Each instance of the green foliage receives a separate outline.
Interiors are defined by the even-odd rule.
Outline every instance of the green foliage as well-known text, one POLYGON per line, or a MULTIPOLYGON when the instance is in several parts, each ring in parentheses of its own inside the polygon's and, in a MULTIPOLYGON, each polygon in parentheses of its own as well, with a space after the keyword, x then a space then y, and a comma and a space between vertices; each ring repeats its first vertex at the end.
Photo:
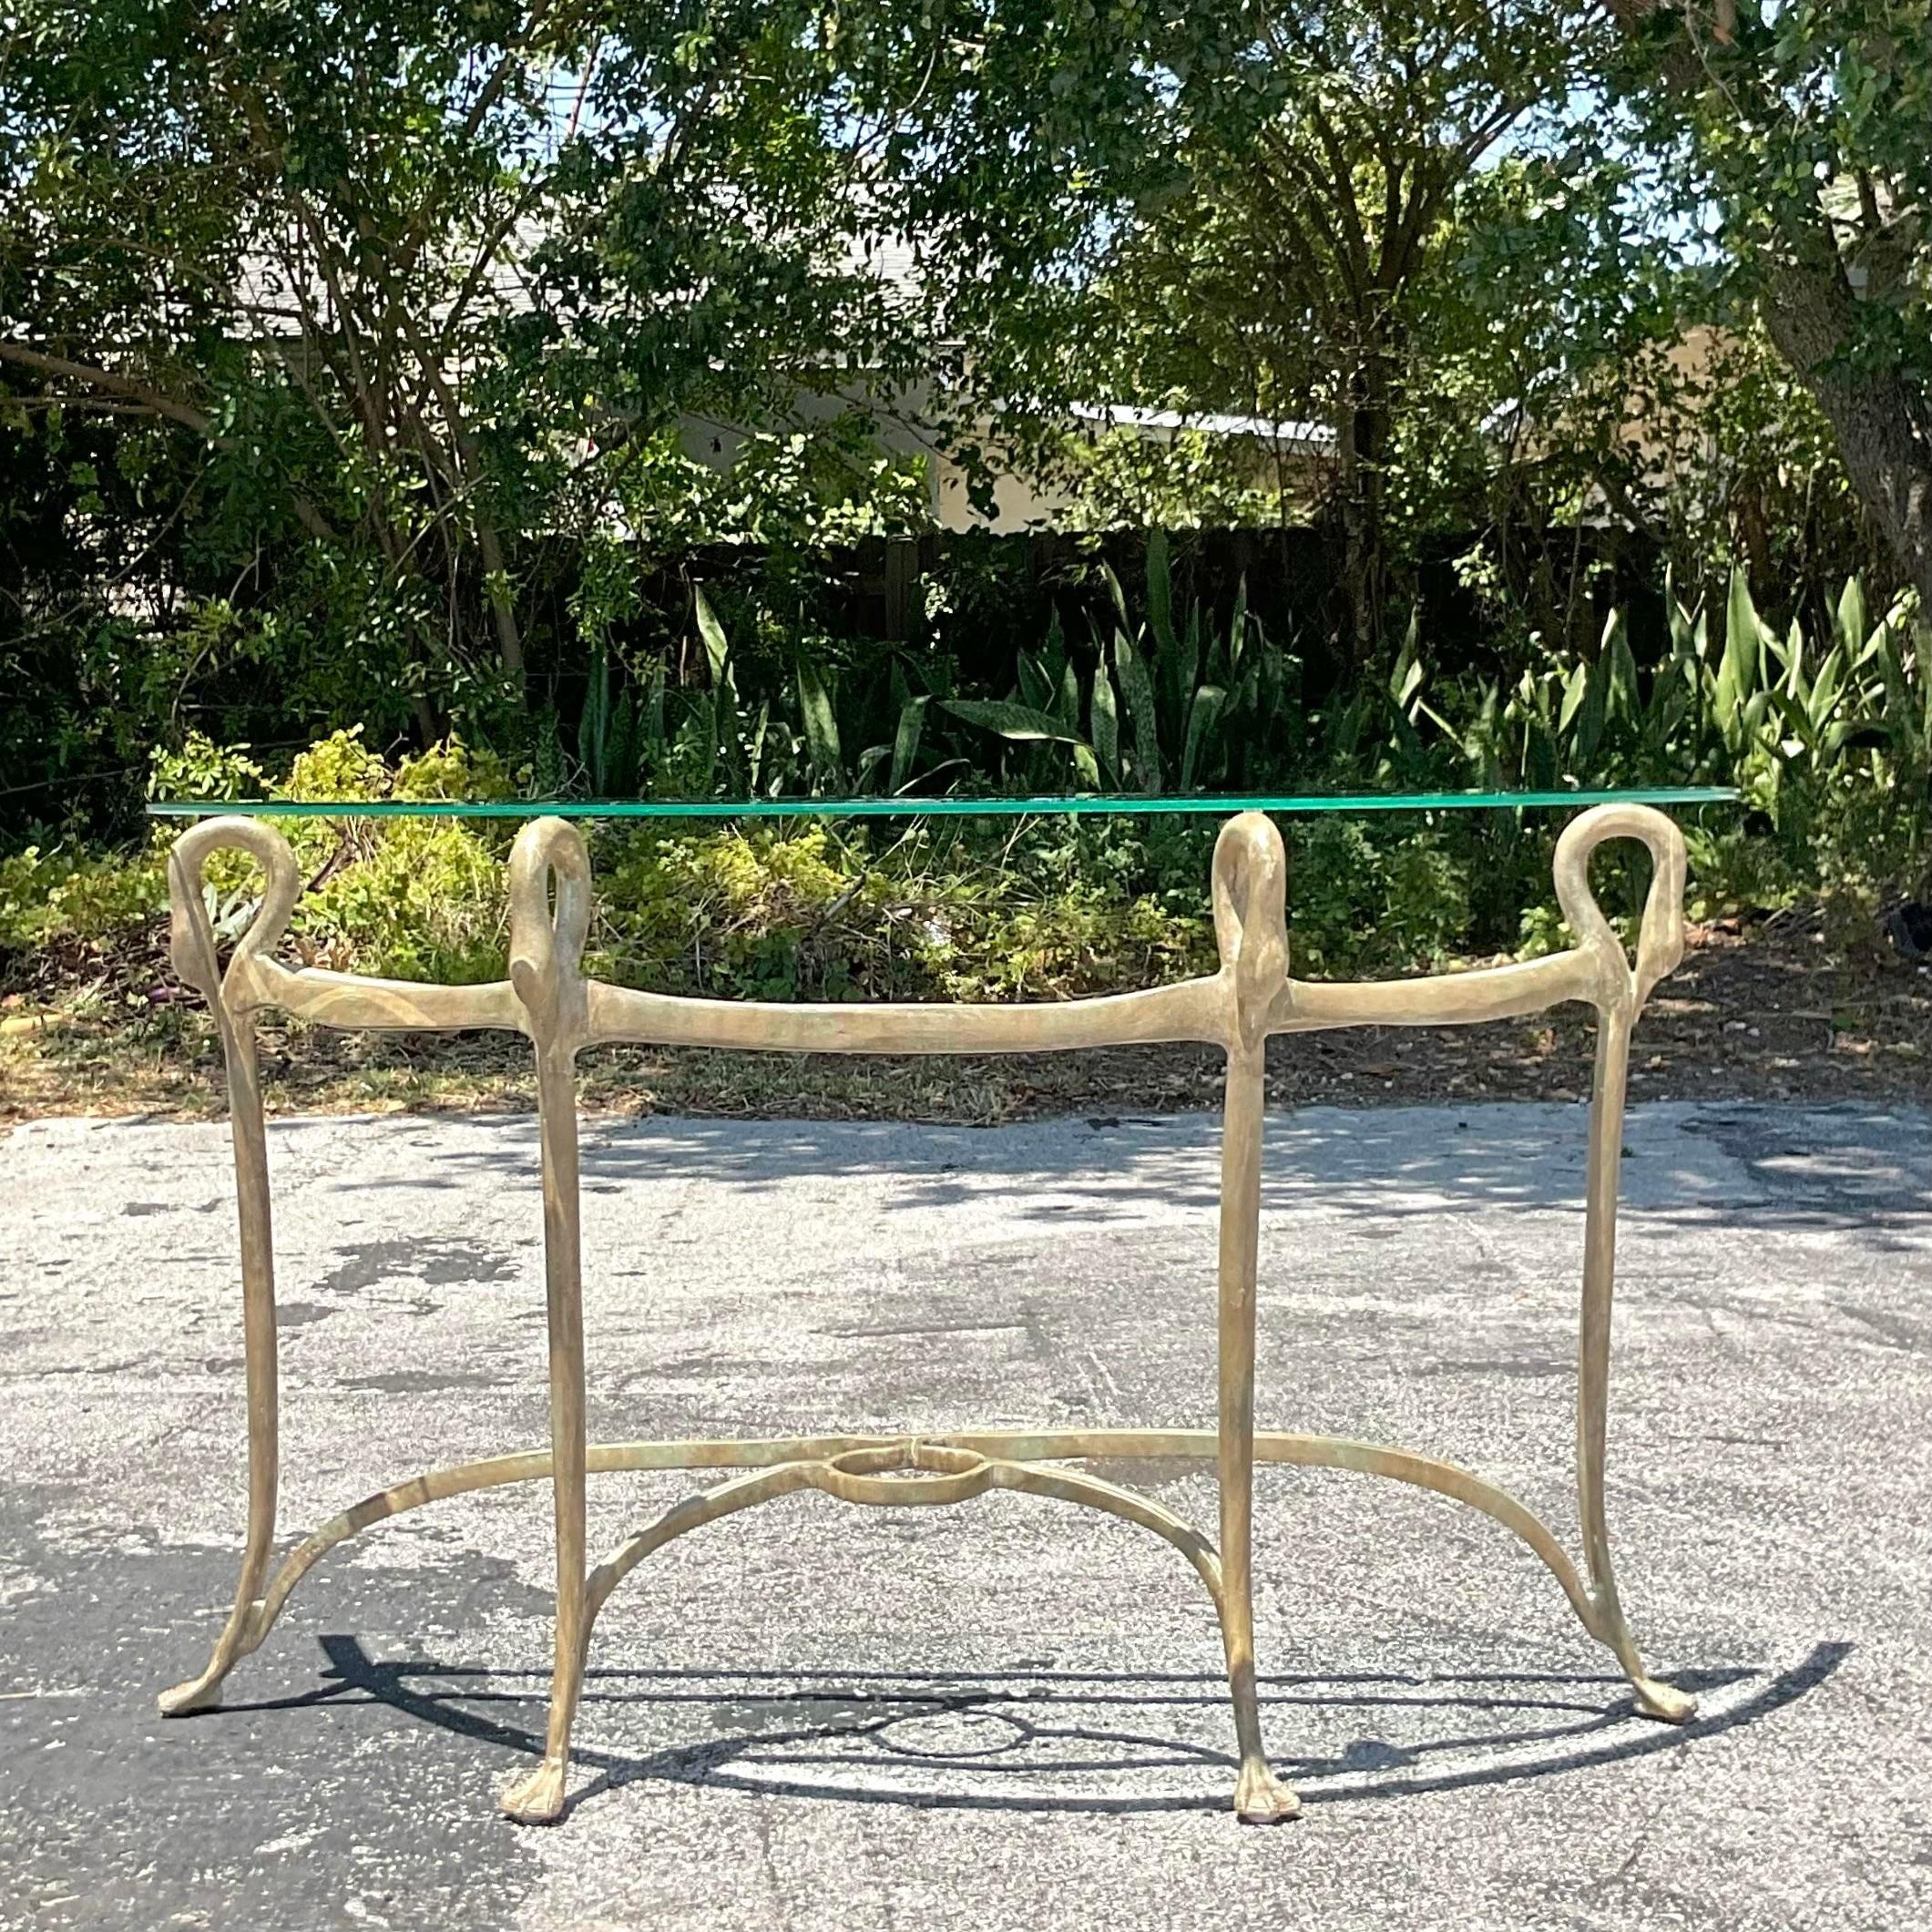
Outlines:
POLYGON ((1469 874, 1481 843, 1464 828, 1415 827, 1325 816, 1295 827, 1290 854, 1293 912, 1291 939, 1296 971, 1311 977, 1346 972, 1394 972, 1435 966, 1467 953, 1474 922, 1469 874))
POLYGON ((602 886, 598 955, 603 968, 627 983, 685 991, 705 990, 747 997, 782 997, 806 988, 833 995, 851 989, 853 963, 841 946, 823 944, 823 928, 854 884, 829 858, 826 834, 816 828, 798 837, 719 835, 627 841, 602 886))
MULTIPOLYGON (((1141 620, 1108 578, 1112 629, 1095 627, 1087 675, 1055 623, 1039 650, 1019 652, 1014 694, 1002 700, 907 695, 903 671, 876 681, 897 731, 854 761, 859 782, 906 784, 946 745, 944 724, 967 747, 993 740, 1008 789, 1529 789, 1700 782, 1737 783, 1743 805, 1689 818, 1699 905, 1773 904, 1823 889, 1854 919, 1924 878, 1932 858, 1932 647, 1909 594, 1876 614, 1856 578, 1845 584, 1825 633, 1765 621, 1738 569, 1721 610, 1668 597, 1668 649, 1641 663, 1617 611, 1587 657, 1540 649, 1514 677, 1432 680, 1415 621, 1393 668, 1303 708, 1294 660, 1264 639, 1237 603, 1225 628, 1192 604, 1177 612, 1163 547, 1152 547, 1141 620)), ((927 833, 906 833, 884 863, 825 828, 791 838, 629 836, 604 874, 612 951, 656 983, 848 989, 1004 983, 989 946, 1019 972, 1065 972, 1132 944, 1164 945, 1134 907, 1159 903, 1161 921, 1193 916, 1207 849, 1192 829, 1169 824, 1150 833, 1092 826, 979 850, 963 830, 929 919, 906 910, 914 855, 935 852, 927 833), (1000 849, 997 892, 966 885, 1000 849), (1048 944, 1052 919, 1068 921, 1065 948, 1048 944)), ((1548 890, 1545 822, 1486 813, 1425 823, 1318 820, 1297 825, 1297 946, 1314 962, 1426 963, 1473 946, 1548 943, 1545 915, 1518 915, 1548 890)), ((373 970, 486 976, 501 949, 500 828, 384 826, 353 832, 354 864, 337 865, 301 929, 330 956, 379 962, 373 970)), ((843 747, 866 734, 854 677, 800 685, 800 731, 739 696, 729 639, 707 602, 700 625, 714 682, 648 737, 656 776, 722 784, 735 769, 777 795, 847 779, 843 747)), ((535 779, 452 740, 392 768, 348 731, 317 742, 272 782, 248 753, 198 739, 156 761, 156 789, 188 797, 503 797, 535 779)), ((107 872, 38 850, 11 863, 13 931, 97 931, 120 902, 107 872)), ((306 865, 322 869, 342 836, 322 821, 288 824, 306 865)), ((128 905, 153 898, 152 882, 128 885, 128 905)), ((220 888, 240 894, 248 874, 240 864, 220 888)), ((940 755, 927 781, 959 762, 940 755)))
POLYGON ((1606 32, 1597 9, 1573 4, 1410 5, 1407 0, 1323 0, 1289 8, 1238 6, 1191 20, 1198 41, 1179 56, 1167 126, 1179 180, 1116 227, 1082 326, 1059 345, 1088 394, 1182 413, 1232 412, 1281 429, 1204 445, 1184 437, 1140 451, 1113 437, 1076 445, 1070 477, 1095 522, 1139 516, 1178 527, 1199 519, 1196 504, 1246 523, 1318 516, 1334 531, 1342 559, 1340 629, 1358 659, 1376 654, 1391 611, 1389 569, 1412 558, 1423 530, 1479 526, 1489 506, 1491 473, 1508 463, 1488 427, 1501 407, 1563 407, 1572 383, 1547 378, 1532 395, 1520 385, 1523 362, 1547 377, 1604 356, 1598 331, 1613 314, 1626 333, 1636 280, 1604 208, 1586 216, 1574 167, 1552 181, 1550 161, 1589 142, 1590 118, 1578 87, 1606 32), (1524 247, 1493 250, 1485 274, 1464 265, 1499 230, 1524 247))
MULTIPOLYGON (((1109 585, 1113 626, 1096 629, 1088 679, 1056 628, 1022 667, 1012 700, 936 700, 875 680, 901 730, 854 762, 877 782, 905 782, 930 745, 929 715, 1001 747, 1007 783, 1250 784, 1287 789, 1551 787, 1708 780, 1738 782, 1743 804, 1686 814, 1694 915, 1821 894, 1843 934, 1866 933, 1889 894, 1922 888, 1932 864, 1932 643, 1909 596, 1875 614, 1856 579, 1843 587, 1827 629, 1767 623, 1739 571, 1720 610, 1670 598, 1669 649, 1642 663, 1616 613, 1587 658, 1546 651, 1515 678, 1431 680, 1415 623, 1395 664, 1307 713, 1295 697, 1289 658, 1252 685, 1277 692, 1269 708, 1243 691, 1270 648, 1238 608, 1226 628, 1174 603, 1166 559, 1157 550, 1132 636, 1124 595, 1109 585), (1224 724, 1254 720, 1235 764, 1224 724)), ((1045 819, 1018 825, 837 826, 674 835, 647 824, 600 828, 593 969, 625 984, 742 997, 1053 997, 1156 982, 1209 966, 1214 952, 1202 892, 1213 823, 1045 819)), ((1309 975, 1404 972, 1493 950, 1544 951, 1565 941, 1548 894, 1554 819, 1539 814, 1446 813, 1433 816, 1289 820, 1295 962, 1309 975)), ((444 821, 283 821, 312 883, 288 943, 310 963, 394 976, 475 983, 506 970, 505 825, 444 821)), ((370 799, 511 796, 537 779, 453 740, 391 764, 347 730, 315 742, 275 777, 248 751, 196 737, 155 761, 155 787, 174 796, 370 799)), ((26 952, 66 941, 123 950, 164 906, 163 829, 128 857, 35 845, 0 862, 0 950, 26 952)), ((737 694, 729 637, 712 612, 699 621, 713 681, 675 726, 650 728, 651 757, 700 759, 718 777, 731 760, 793 790, 838 776, 865 720, 838 680, 804 701, 806 728, 795 733, 737 694)), ((218 933, 240 929, 259 887, 239 857, 210 879, 218 933)), ((1607 907, 1626 921, 1641 902, 1641 877, 1614 864, 1599 882, 1607 907)))
POLYGON ((1063 478, 1071 497, 1063 526, 1077 529, 1105 530, 1122 527, 1168 531, 1267 526, 1306 508, 1312 492, 1305 486, 1299 465, 1281 460, 1267 440, 1184 426, 1167 436, 1150 437, 1133 426, 1076 431, 1048 457, 1048 468, 1063 478))
POLYGON ((386 976, 468 984, 501 977, 506 971, 506 893, 502 853, 472 829, 448 820, 403 820, 384 823, 379 834, 362 842, 353 863, 340 865, 303 895, 291 926, 291 944, 315 962, 386 976))
POLYGON ((88 854, 67 847, 47 852, 30 846, 0 859, 0 953, 32 951, 65 937, 90 941, 104 939, 158 913, 167 904, 165 864, 158 853, 129 858, 109 854, 88 854))
POLYGON ((515 796, 517 788, 503 760, 493 751, 471 748, 453 735, 426 750, 402 757, 395 769, 392 795, 403 800, 499 800, 515 796))
MULTIPOLYGON (((1038 657, 1022 653, 1017 702, 950 702, 947 711, 1005 740, 1007 782, 1035 792, 1055 782, 1159 789, 1459 790, 1733 782, 1745 794, 1742 811, 1712 813, 1690 827, 1701 905, 1778 903, 1823 889, 1852 916, 1870 916, 1888 891, 1914 888, 1932 864, 1932 648, 1909 593, 1874 618, 1857 578, 1845 584, 1826 638, 1808 638, 1801 619, 1780 630, 1760 618, 1740 567, 1719 618, 1668 594, 1669 651, 1640 667, 1622 612, 1613 610, 1592 653, 1580 657, 1541 647, 1512 682, 1477 676, 1435 684, 1414 618, 1392 670, 1358 679, 1313 712, 1301 705, 1297 662, 1247 629, 1238 605, 1224 645, 1193 608, 1176 622, 1163 545, 1150 544, 1147 618, 1130 639, 1125 599, 1112 584, 1118 622, 1110 641, 1098 637, 1083 737, 1078 680, 1056 630, 1038 657)), ((1304 837, 1319 877, 1297 877, 1297 930, 1315 957, 1426 962, 1467 947, 1477 934, 1514 945, 1519 906, 1547 893, 1548 843, 1540 833, 1487 813, 1421 831, 1322 823, 1304 837)), ((1522 935, 1538 944, 1539 912, 1522 935)))
POLYGON ((1612 107, 1634 139, 1664 160, 1654 179, 1661 212, 1705 237, 1705 256, 1737 308, 1755 312, 1793 376, 1814 398, 1895 577, 1932 600, 1932 8, 1920 0, 1742 0, 1731 31, 1714 35, 1700 8, 1624 4, 1610 8, 1626 31, 1606 74, 1612 107))
POLYGON ((890 453, 877 429, 909 384, 934 383, 971 414, 963 344, 1053 277, 1142 170, 1141 123, 1156 92, 1139 5, 951 0, 932 7, 720 0, 663 7, 348 0, 330 8, 212 6, 205 0, 28 0, 1 19, 0 547, 20 597, 0 605, 0 680, 26 695, 0 724, 0 757, 55 788, 128 774, 158 740, 306 738, 340 722, 429 744, 453 728, 516 756, 550 757, 541 707, 601 647, 578 759, 607 790, 629 790, 648 731, 616 663, 658 619, 641 580, 704 545, 764 546, 807 576, 828 547, 925 525, 925 460, 890 453), (880 271, 884 238, 917 240, 917 276, 880 271))
POLYGON ((612 702, 609 658, 601 641, 592 650, 588 690, 578 729, 578 753, 589 792, 598 798, 619 798, 636 795, 641 773, 642 721, 629 688, 612 702))
POLYGON ((1166 533, 1150 534, 1146 551, 1146 617, 1136 626, 1124 591, 1109 567, 1100 572, 1111 603, 1111 623, 1094 625, 1087 678, 1055 620, 1039 651, 1018 651, 1016 689, 1003 700, 956 699, 943 701, 941 710, 1002 741, 1001 773, 1011 787, 1043 792, 1060 782, 1089 792, 1108 788, 1150 794, 1242 786, 1278 768, 1289 745, 1299 697, 1299 663, 1267 637, 1239 591, 1224 627, 1193 599, 1176 615, 1166 533))
MULTIPOLYGON (((294 801, 373 800, 388 795, 394 776, 381 757, 363 744, 361 726, 337 731, 312 745, 291 762, 286 779, 274 788, 274 796, 294 801)), ((176 795, 166 789, 158 769, 155 791, 158 796, 176 795)))
POLYGON ((190 731, 179 750, 158 749, 150 762, 149 796, 197 801, 235 800, 267 796, 267 784, 261 766, 250 758, 249 745, 220 746, 199 732, 190 731))
MULTIPOLYGON (((1858 506, 1923 526, 1929 302, 1927 0, 1742 6, 1735 42, 1711 42, 1699 9, 1502 0, 1320 0, 1293 7, 946 0, 925 7, 715 0, 666 8, 350 0, 325 12, 192 0, 29 0, 0 24, 0 809, 46 849, 64 826, 125 825, 156 744, 298 745, 358 725, 370 750, 461 734, 544 786, 616 794, 889 791, 935 782, 1187 789, 1283 768, 1403 772, 1454 762, 1420 700, 1496 762, 1584 762, 1636 731, 1629 691, 1569 682, 1597 648, 1604 564, 1583 561, 1582 526, 1614 525, 1671 557, 1691 602, 1740 556, 1817 629, 1836 580, 1872 544, 1858 506), (963 548, 891 646, 854 639, 851 587, 825 584, 833 546, 929 526, 929 457, 893 454, 881 425, 909 417, 984 499, 997 469, 1039 457, 1075 488, 1067 525, 1173 527, 1314 516, 1339 569, 1277 643, 1239 611, 1174 610, 1157 543, 1139 618, 1024 641, 986 678, 976 651, 1010 616, 963 548), (1453 529, 1483 613, 1474 637, 1420 639, 1385 694, 1424 553, 1453 529), (1287 422, 1283 438, 1076 431, 1113 402, 1287 422), (1305 718, 1289 644, 1337 640, 1364 672, 1305 718), (1431 682, 1449 646, 1500 670, 1492 714, 1431 682), (1893 484, 1876 493, 1837 459, 1853 420, 1878 424, 1893 484), (1568 567, 1546 540, 1553 526, 1579 533, 1568 567)), ((1886 524, 1873 594, 1924 576, 1926 545, 1886 524)), ((1682 733, 1646 709, 1637 760, 1682 733)))

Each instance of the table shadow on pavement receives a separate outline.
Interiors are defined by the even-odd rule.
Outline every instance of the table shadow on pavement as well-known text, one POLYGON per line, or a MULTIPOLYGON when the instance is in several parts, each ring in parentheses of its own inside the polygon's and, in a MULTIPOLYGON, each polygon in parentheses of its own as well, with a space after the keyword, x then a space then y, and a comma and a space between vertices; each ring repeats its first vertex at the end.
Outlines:
MULTIPOLYGON (((626 1785, 654 1781, 763 1794, 927 1807, 1103 1814, 1220 1810, 1229 1805, 1235 1763, 1225 1682, 1211 1674, 1027 1670, 965 1673, 593 1669, 587 1673, 575 1758, 573 1806, 626 1785)), ((1824 1642, 1784 1662, 1682 1671, 1670 1681, 1700 1695, 1700 1716, 1682 1728, 1642 1719, 1620 1676, 1520 1671, 1448 1675, 1336 1674, 1265 1677, 1260 1693, 1274 1764, 1311 1804, 1375 1800, 1519 1782, 1681 1748, 1767 1718, 1823 1684, 1849 1656, 1849 1643, 1824 1642)), ((409 1718, 521 1754, 540 1755, 547 1682, 545 1672, 371 1658, 353 1635, 322 1636, 328 1667, 312 1691, 230 1707, 233 1712, 299 1712, 349 1701, 379 1702, 409 1718)))

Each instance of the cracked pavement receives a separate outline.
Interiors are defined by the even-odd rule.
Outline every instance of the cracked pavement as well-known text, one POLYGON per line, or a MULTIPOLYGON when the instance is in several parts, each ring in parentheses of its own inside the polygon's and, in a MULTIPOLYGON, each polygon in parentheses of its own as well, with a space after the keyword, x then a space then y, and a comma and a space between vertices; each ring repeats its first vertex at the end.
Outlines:
MULTIPOLYGON (((1258 1473, 1258 1642, 1270 1748, 1307 1804, 1293 1825, 1243 1830, 1228 1811, 1233 1743, 1211 1607, 1184 1560, 1130 1525, 1035 1498, 993 1494, 955 1509, 850 1509, 815 1494, 773 1503, 674 1543, 625 1581, 595 1631, 567 1821, 518 1830, 493 1810, 541 1739, 550 1645, 548 1498, 539 1484, 454 1498, 376 1528, 323 1560, 214 1713, 164 1722, 153 1694, 200 1668, 232 1590, 244 1515, 240 1336, 230 1157, 223 1126, 49 1119, 0 1138, 0 1189, 13 1262, 0 1284, 0 1927, 578 1928, 1151 1928, 1903 1927, 1932 1921, 1932 1117, 1920 1109, 1730 1105, 1641 1107, 1629 1122, 1610 1427, 1610 1514, 1625 1606, 1653 1669, 1703 1697, 1689 1731, 1647 1723, 1540 1564, 1494 1522, 1427 1493, 1332 1471, 1258 1473)), ((656 1119, 585 1123, 586 1313, 593 1439, 981 1426, 1212 1423, 1215 1119, 1123 1116, 987 1130, 656 1119)), ((1577 1549, 1569 1457, 1585 1117, 1572 1105, 1497 1105, 1270 1116, 1260 1288, 1261 1420, 1446 1455, 1514 1490, 1577 1549)), ((290 1118, 271 1124, 283 1391, 282 1547, 362 1496, 420 1470, 545 1442, 544 1323, 534 1120, 507 1117, 290 1118)), ((593 1553, 688 1490, 690 1477, 593 1477, 593 1553)), ((1199 1468, 1102 1466, 1211 1528, 1213 1486, 1199 1468)))

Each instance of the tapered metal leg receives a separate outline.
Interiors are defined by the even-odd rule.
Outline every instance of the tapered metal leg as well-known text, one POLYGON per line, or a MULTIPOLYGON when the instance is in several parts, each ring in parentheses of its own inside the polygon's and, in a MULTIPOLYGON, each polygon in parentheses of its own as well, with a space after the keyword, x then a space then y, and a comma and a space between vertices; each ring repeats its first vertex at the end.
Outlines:
POLYGON ((539 1048, 538 1086, 545 1222, 554 1525, 557 1569, 555 1659, 545 1753, 537 1771, 504 1791, 498 1803, 506 1814, 522 1823, 554 1823, 564 1810, 571 1733, 579 1695, 586 1651, 586 1450, 578 1143, 573 1053, 562 1046, 539 1048))
POLYGON ((1273 1774, 1266 1760, 1258 1712, 1252 1589, 1252 1538, 1257 1264, 1262 1126, 1263 1114, 1263 1048, 1258 1045, 1232 1051, 1227 1064, 1220 1206, 1218 1324, 1219 1378, 1218 1468, 1222 1593, 1220 1613, 1241 1759, 1233 1808, 1245 1823, 1273 1823, 1297 1814, 1300 1803, 1292 1789, 1273 1774))
POLYGON ((1604 1491, 1609 1365, 1615 1259, 1615 1240, 1631 1014, 1625 1007, 1600 1009, 1589 1161, 1585 1250, 1579 1353, 1577 1477, 1579 1515, 1599 1635, 1617 1657, 1635 1692, 1639 1711, 1666 1722, 1685 1722, 1696 1713, 1695 1699, 1648 1674, 1620 1604, 1606 1521, 1604 1491))
POLYGON ((157 1702, 163 1716, 180 1716, 218 1704, 221 1682, 235 1664, 260 1644, 265 1627, 258 1608, 275 1536, 279 1457, 279 1389, 270 1189, 254 1032, 250 1020, 231 1021, 220 1006, 219 992, 215 1002, 223 1037, 238 1187, 249 1450, 248 1517, 244 1552, 232 1608, 203 1672, 161 1693, 157 1702))

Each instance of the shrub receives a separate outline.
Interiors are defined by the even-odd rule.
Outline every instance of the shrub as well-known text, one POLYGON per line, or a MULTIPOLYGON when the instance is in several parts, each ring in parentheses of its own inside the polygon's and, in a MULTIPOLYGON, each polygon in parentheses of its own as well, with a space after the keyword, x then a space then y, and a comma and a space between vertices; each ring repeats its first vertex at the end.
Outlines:
POLYGON ((386 823, 345 863, 304 894, 291 927, 295 941, 316 963, 383 976, 472 984, 502 977, 506 970, 506 881, 501 855, 465 824, 447 820, 403 819, 386 823))
MULTIPOLYGON (((1841 938, 1868 936, 1888 897, 1922 889, 1932 860, 1932 641, 1908 598, 1874 618, 1854 580, 1821 637, 1767 625, 1737 577, 1721 614, 1670 601, 1668 654, 1641 666, 1614 615, 1593 657, 1539 656, 1508 686, 1470 676, 1432 686, 1413 629, 1397 663, 1305 716, 1271 674, 1275 762, 1252 781, 1302 791, 1731 781, 1743 791, 1742 805, 1684 813, 1693 917, 1818 895, 1841 938)), ((749 997, 1048 998, 1154 983, 1213 965, 1206 883, 1213 820, 1162 817, 758 826, 611 823, 596 828, 598 911, 588 964, 604 977, 668 990, 749 997)), ((1547 951, 1566 937, 1549 890, 1557 813, 1456 812, 1287 820, 1293 961, 1307 976, 1402 974, 1475 954, 1547 951)), ((478 982, 506 970, 505 858, 515 823, 353 817, 279 820, 310 883, 292 925, 291 946, 310 961, 389 976, 478 982)), ((152 791, 194 800, 506 798, 556 778, 455 739, 392 763, 351 727, 317 741, 272 779, 249 749, 195 736, 153 761, 152 791)), ((161 823, 143 848, 119 855, 44 841, 0 861, 0 946, 18 953, 66 938, 107 946, 165 905, 163 852, 179 828, 161 823)), ((1143 780, 1179 781, 1193 720, 1219 731, 1234 713, 1211 678, 1247 664, 1191 616, 1179 636, 1159 583, 1146 635, 1160 680, 1143 780)), ((1064 740, 1016 737, 1015 771, 1059 782, 1094 707, 1065 650, 1029 668, 1014 704, 986 708, 966 736, 984 741, 989 715, 1057 717, 1064 740)), ((717 704, 690 728, 693 788, 779 782, 756 763, 780 727, 742 724, 721 632, 714 657, 717 704)), ((894 782, 929 746, 927 706, 884 680, 879 715, 927 721, 903 739, 849 758, 856 737, 826 710, 813 771, 894 782)), ((252 861, 223 854, 208 871, 218 931, 244 924, 259 887, 252 861)), ((1614 847, 1593 868, 1600 903, 1626 925, 1642 902, 1645 863, 1614 847)), ((1089 763, 1117 772, 1135 708, 1125 698, 1089 763)))
POLYGON ((166 868, 158 854, 89 854, 66 847, 46 853, 32 845, 0 860, 0 950, 28 951, 62 937, 99 942, 153 915, 167 905, 166 868))

